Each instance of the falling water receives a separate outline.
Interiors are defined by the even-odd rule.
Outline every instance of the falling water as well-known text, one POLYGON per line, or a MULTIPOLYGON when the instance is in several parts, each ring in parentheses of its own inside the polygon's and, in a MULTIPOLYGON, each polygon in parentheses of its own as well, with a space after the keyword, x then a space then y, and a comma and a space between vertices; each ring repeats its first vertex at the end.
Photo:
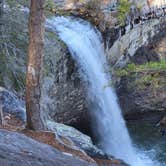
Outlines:
POLYGON ((76 61, 81 69, 83 78, 88 82, 88 86, 89 100, 91 100, 91 103, 95 103, 96 105, 91 107, 92 114, 96 122, 97 122, 96 127, 102 148, 107 154, 111 154, 118 158, 122 159, 126 162, 133 166, 146 166, 138 156, 135 150, 132 145, 125 123, 123 118, 121 114, 121 110, 119 106, 116 94, 114 90, 110 85, 110 75, 107 71, 108 67, 106 64, 106 60, 104 50, 102 46, 101 36, 99 32, 95 29, 88 23, 80 19, 76 19, 69 17, 55 17, 46 21, 46 27, 58 34, 62 40, 66 43, 73 57, 76 61))

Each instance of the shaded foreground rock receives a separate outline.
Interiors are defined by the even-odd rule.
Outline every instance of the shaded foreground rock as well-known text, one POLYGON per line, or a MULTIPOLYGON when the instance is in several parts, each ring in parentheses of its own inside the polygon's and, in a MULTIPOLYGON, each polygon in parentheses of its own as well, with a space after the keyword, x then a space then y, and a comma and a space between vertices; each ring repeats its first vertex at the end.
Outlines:
POLYGON ((90 163, 79 159, 71 155, 72 154, 63 153, 50 146, 36 141, 21 134, 19 134, 15 132, 11 132, 4 130, 0 129, 0 165, 7 166, 27 166, 31 165, 40 166, 56 166, 54 165, 63 166, 93 166, 97 165, 94 163, 90 163))
POLYGON ((15 132, 8 131, 3 129, 0 129, 0 137, 3 139, 0 139, 0 165, 7 166, 27 166, 31 165, 40 166, 53 166, 57 165, 62 166, 98 166, 96 165, 103 166, 128 166, 123 161, 114 159, 105 158, 105 159, 95 157, 93 161, 93 159, 85 155, 78 155, 79 151, 77 152, 65 147, 56 139, 54 134, 50 132, 24 130, 20 132, 24 134, 22 134, 15 132))

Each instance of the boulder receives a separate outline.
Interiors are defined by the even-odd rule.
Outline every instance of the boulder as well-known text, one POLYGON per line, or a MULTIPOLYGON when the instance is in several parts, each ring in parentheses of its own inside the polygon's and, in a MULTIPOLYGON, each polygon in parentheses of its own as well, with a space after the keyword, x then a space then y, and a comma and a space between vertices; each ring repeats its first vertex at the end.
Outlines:
POLYGON ((16 96, 13 92, 9 91, 6 89, 2 87, 0 87, 0 102, 2 105, 2 109, 4 113, 7 113, 15 115, 16 117, 24 121, 26 120, 26 114, 25 105, 24 101, 23 101, 16 96))
POLYGON ((104 152, 96 147, 93 143, 90 137, 82 133, 76 129, 72 127, 64 125, 64 124, 57 123, 53 121, 49 120, 51 121, 47 121, 47 123, 48 129, 54 132, 55 132, 58 137, 62 138, 62 137, 67 139, 71 141, 69 142, 72 142, 72 147, 76 149, 82 150, 87 153, 90 157, 99 157, 104 159, 106 156, 104 152))

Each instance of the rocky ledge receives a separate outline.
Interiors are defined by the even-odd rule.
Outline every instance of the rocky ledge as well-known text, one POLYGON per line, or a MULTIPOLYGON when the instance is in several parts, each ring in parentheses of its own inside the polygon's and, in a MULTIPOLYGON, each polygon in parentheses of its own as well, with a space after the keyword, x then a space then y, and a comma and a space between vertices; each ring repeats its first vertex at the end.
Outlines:
POLYGON ((22 134, 1 129, 0 132, 0 138, 1 136, 0 143, 0 165, 7 166, 27 166, 31 165, 40 166, 53 166, 57 165, 62 166, 69 166, 73 165, 86 166, 96 166, 97 164, 91 162, 84 161, 70 154, 61 152, 58 150, 48 145, 41 143, 30 138, 22 134))

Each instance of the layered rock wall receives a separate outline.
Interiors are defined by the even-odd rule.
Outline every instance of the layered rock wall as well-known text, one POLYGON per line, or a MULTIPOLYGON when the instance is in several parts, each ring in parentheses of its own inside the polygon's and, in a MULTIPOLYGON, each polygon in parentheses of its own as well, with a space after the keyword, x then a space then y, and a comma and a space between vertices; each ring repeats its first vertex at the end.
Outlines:
MULTIPOLYGON (((144 23, 143 25, 140 24, 136 25, 134 29, 128 32, 124 35, 114 42, 113 47, 112 45, 109 49, 109 43, 107 43, 106 53, 107 55, 108 61, 111 65, 111 67, 124 67, 130 60, 130 58, 134 56, 137 49, 144 45, 148 45, 148 44, 154 36, 157 36, 162 34, 165 35, 166 31, 166 18, 162 17, 164 18, 157 19, 153 19, 144 23)), ((109 36, 110 38, 112 37, 110 36, 109 36)))

